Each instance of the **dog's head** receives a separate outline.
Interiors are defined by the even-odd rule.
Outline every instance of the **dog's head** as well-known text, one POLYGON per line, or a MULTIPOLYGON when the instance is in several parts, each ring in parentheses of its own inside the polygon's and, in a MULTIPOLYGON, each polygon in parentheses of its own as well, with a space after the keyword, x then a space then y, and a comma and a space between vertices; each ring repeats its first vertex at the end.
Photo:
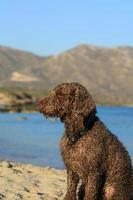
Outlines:
POLYGON ((58 117, 62 119, 66 118, 64 117, 69 117, 72 115, 80 115, 84 117, 87 117, 92 111, 96 112, 96 106, 92 98, 88 92, 85 87, 84 87, 78 83, 73 82, 71 83, 64 83, 59 85, 52 90, 47 97, 42 98, 39 102, 38 105, 40 112, 41 112, 47 117, 58 117))

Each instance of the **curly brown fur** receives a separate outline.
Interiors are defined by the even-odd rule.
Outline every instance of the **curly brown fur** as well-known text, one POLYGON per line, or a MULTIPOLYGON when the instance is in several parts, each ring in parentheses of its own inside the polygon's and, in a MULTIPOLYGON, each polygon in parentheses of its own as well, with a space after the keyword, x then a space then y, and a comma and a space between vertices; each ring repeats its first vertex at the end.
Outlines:
POLYGON ((59 117, 65 125, 65 132, 60 142, 61 152, 67 171, 67 192, 64 200, 74 200, 78 199, 91 200, 133 200, 133 192, 132 181, 133 181, 131 161, 127 151, 120 141, 118 140, 116 136, 112 134, 100 120, 96 115, 96 108, 95 104, 93 100, 86 89, 78 83, 64 83, 59 85, 51 91, 48 97, 41 99, 38 105, 40 110, 45 116, 49 117, 59 117), (70 139, 75 133, 82 132, 88 126, 88 131, 84 134, 76 141, 70 143, 70 139), (79 187, 79 181, 81 182, 79 187), (79 189, 77 192, 77 187, 79 189))

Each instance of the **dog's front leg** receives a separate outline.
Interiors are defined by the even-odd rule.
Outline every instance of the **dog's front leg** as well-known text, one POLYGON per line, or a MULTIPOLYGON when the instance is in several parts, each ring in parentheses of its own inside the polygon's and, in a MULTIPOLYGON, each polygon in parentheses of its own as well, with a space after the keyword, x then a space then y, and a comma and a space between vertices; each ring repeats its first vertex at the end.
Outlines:
POLYGON ((85 185, 85 195, 84 200, 96 200, 100 199, 101 194, 99 194, 99 188, 100 184, 99 186, 100 177, 99 173, 95 172, 91 172, 93 173, 90 173, 87 179, 87 181, 85 185))
POLYGON ((76 200, 76 194, 77 186, 79 179, 76 173, 71 170, 67 170, 67 192, 65 197, 64 200, 76 200))

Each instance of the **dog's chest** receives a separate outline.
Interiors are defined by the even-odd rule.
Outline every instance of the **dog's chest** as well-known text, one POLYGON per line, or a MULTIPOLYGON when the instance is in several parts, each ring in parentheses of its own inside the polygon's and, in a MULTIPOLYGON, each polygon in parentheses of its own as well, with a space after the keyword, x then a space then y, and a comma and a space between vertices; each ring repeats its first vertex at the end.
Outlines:
MULTIPOLYGON (((85 176, 84 168, 85 170, 85 159, 86 161, 85 147, 82 143, 82 142, 74 144, 69 145, 66 139, 64 138, 62 138, 60 145, 61 149, 62 157, 66 166, 66 168, 70 168, 72 170, 76 172, 78 171, 81 174, 79 175, 84 174, 85 176)), ((87 162, 86 163, 87 165, 87 162)))

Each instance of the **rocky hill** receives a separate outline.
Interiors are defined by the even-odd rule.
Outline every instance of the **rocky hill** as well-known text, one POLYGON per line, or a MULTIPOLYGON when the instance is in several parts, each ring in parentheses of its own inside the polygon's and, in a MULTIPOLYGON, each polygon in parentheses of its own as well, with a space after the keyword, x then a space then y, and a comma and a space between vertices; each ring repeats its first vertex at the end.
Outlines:
POLYGON ((99 47, 87 45, 81 45, 60 54, 52 56, 46 57, 42 57, 26 52, 1 46, 0 47, 0 88, 21 88, 37 90, 48 90, 54 86, 62 82, 74 81, 79 82, 88 88, 91 94, 93 95, 97 102, 107 104, 133 104, 132 85, 133 87, 133 47, 128 47, 124 46, 113 48, 109 48, 99 47))

